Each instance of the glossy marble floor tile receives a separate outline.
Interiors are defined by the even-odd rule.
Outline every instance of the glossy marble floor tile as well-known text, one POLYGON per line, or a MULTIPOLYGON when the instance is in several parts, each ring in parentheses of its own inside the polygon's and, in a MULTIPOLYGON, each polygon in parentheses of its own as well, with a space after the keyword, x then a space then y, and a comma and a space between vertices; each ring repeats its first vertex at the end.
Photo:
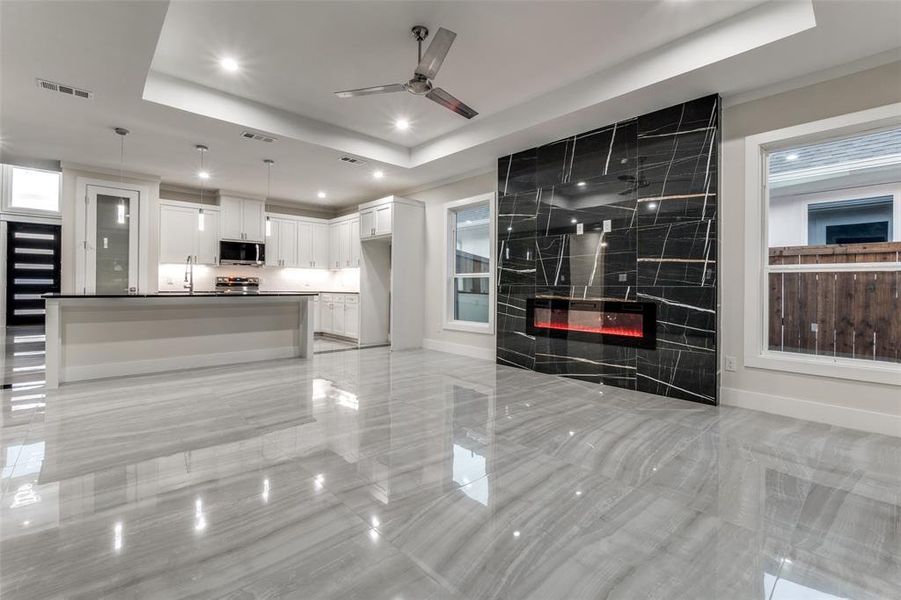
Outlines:
POLYGON ((309 361, 288 360, 74 384, 52 391, 1 391, 0 596, 4 599, 351 599, 534 600, 619 598, 766 599, 901 598, 901 445, 900 440, 727 407, 709 407, 515 369, 465 357, 428 351, 393 352, 381 348, 319 354, 309 361))

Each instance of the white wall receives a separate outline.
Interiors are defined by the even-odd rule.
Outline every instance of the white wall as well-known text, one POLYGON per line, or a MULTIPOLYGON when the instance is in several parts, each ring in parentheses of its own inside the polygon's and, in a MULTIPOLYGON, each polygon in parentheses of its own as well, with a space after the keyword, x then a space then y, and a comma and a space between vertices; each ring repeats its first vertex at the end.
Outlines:
POLYGON ((745 169, 744 138, 750 135, 894 103, 901 102, 901 61, 800 89, 725 108, 723 116, 721 235, 722 242, 720 270, 722 356, 737 356, 737 371, 722 373, 722 402, 819 421, 884 431, 901 435, 901 387, 796 374, 743 367, 745 276, 744 237, 745 169))
POLYGON ((496 334, 475 333, 444 329, 445 289, 444 273, 446 257, 445 238, 445 203, 487 193, 495 193, 497 183, 496 170, 422 191, 403 194, 403 196, 424 202, 426 209, 426 242, 424 347, 468 354, 493 359, 496 349, 496 334))

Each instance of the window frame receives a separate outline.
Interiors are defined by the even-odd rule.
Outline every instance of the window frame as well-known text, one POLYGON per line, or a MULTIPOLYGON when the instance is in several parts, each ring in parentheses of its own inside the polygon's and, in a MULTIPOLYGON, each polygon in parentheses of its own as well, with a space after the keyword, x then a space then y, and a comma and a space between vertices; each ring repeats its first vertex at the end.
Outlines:
POLYGON ((494 193, 487 193, 445 203, 443 207, 444 217, 444 309, 443 330, 449 330, 492 335, 495 331, 495 268, 495 236, 496 210, 494 193), (488 301, 489 305, 488 322, 484 323, 454 319, 454 294, 456 279, 461 276, 456 274, 456 232, 454 215, 461 208, 487 202, 489 209, 489 221, 488 225, 489 241, 489 268, 486 274, 463 275, 463 277, 488 279, 488 301))
MULTIPOLYGON (((839 263, 825 268, 821 265, 774 265, 769 265, 769 191, 767 183, 768 156, 773 152, 803 144, 807 144, 884 129, 901 125, 901 102, 885 106, 745 137, 745 268, 744 351, 743 363, 745 367, 901 386, 901 363, 870 361, 857 358, 831 357, 770 350, 768 346, 768 277, 771 272, 859 271, 898 271, 901 263, 839 263)), ((900 208, 896 205, 894 209, 896 217, 900 208)), ((895 220, 894 228, 901 225, 895 220)))
POLYGON ((49 169, 44 169, 3 163, 0 167, 0 196, 2 200, 0 204, 0 211, 6 214, 55 218, 61 218, 62 208, 63 177, 60 171, 49 169), (58 176, 58 182, 57 211, 39 209, 18 207, 12 206, 12 190, 13 170, 16 168, 46 173, 52 173, 58 176))

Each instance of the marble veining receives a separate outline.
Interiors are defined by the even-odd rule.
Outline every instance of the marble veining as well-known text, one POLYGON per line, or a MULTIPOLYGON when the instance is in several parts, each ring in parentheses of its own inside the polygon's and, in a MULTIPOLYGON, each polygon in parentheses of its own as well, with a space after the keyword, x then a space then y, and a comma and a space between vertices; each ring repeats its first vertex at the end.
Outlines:
POLYGON ((5 390, 1 392, 0 596, 5 600, 106 599, 335 599, 556 600, 619 598, 778 600, 805 598, 891 599, 901 596, 901 440, 730 407, 717 407, 431 351, 392 352, 377 348, 315 355, 311 360, 286 360, 72 384, 57 390, 5 390))
POLYGON ((714 94, 498 159, 497 260, 497 361, 503 364, 709 404, 718 402, 717 315, 717 231, 720 98, 714 94), (655 302, 658 315, 657 348, 637 350, 581 341, 525 337, 524 307, 527 297, 544 296, 655 302))

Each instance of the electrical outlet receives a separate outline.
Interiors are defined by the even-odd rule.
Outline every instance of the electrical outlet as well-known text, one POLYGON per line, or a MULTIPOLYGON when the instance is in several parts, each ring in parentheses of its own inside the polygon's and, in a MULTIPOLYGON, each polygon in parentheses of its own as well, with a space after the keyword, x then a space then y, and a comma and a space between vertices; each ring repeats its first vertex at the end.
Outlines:
POLYGON ((612 221, 608 219, 603 221, 603 231, 604 233, 608 233, 612 231, 612 221))
POLYGON ((725 361, 725 370, 731 372, 736 371, 736 357, 732 356, 726 356, 725 361))
POLYGON ((576 234, 579 235, 583 235, 584 233, 584 224, 582 223, 577 223, 576 228, 576 234))

